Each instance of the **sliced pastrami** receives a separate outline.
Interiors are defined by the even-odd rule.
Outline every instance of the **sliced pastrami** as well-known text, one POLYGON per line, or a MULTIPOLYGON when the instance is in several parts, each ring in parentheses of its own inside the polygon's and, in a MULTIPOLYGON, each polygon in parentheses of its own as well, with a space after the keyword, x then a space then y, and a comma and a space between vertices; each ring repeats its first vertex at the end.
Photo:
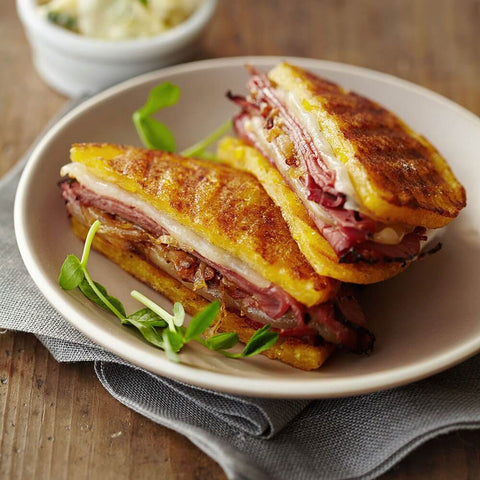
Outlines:
POLYGON ((168 233, 165 229, 138 209, 134 207, 125 204, 115 199, 98 195, 94 192, 86 188, 76 181, 69 180, 61 182, 60 186, 62 190, 62 195, 66 202, 72 202, 77 201, 86 206, 92 206, 105 212, 117 215, 125 219, 151 233, 157 237, 168 233))

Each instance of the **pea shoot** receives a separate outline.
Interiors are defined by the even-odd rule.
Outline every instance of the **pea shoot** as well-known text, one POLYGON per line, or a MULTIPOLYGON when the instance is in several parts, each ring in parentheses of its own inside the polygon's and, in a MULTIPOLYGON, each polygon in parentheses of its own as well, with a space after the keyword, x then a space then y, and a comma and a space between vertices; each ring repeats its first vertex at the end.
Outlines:
MULTIPOLYGON (((134 112, 132 119, 137 132, 142 142, 146 148, 162 150, 169 152, 174 152, 176 148, 174 135, 166 125, 151 116, 164 108, 175 105, 178 101, 180 97, 180 88, 168 81, 156 86, 151 90, 144 106, 134 112)), ((196 143, 192 146, 180 152, 180 156, 189 157, 203 158, 211 160, 215 160, 215 155, 207 150, 208 147, 220 138, 232 128, 232 120, 228 120, 204 139, 196 143)))

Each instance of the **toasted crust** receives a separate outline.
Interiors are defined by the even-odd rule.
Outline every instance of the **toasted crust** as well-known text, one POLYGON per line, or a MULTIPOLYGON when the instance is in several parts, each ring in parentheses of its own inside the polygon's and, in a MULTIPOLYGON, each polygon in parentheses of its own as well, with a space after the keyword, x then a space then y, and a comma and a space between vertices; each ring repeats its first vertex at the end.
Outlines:
POLYGON ((375 102, 292 65, 281 63, 269 73, 270 80, 283 90, 292 91, 302 102, 304 108, 316 114, 320 128, 336 155, 346 166, 355 189, 363 205, 374 217, 387 223, 402 223, 414 226, 420 225, 429 228, 437 228, 448 224, 466 204, 465 190, 455 177, 447 163, 428 140, 416 133, 395 115, 375 102))
POLYGON ((332 297, 337 289, 337 284, 334 280, 317 275, 305 258, 292 238, 279 210, 261 186, 252 176, 212 162, 184 158, 168 153, 144 149, 103 144, 75 144, 71 150, 71 160, 85 164, 94 175, 103 180, 110 181, 127 191, 137 194, 158 209, 170 215, 176 220, 204 237, 211 243, 238 257, 265 278, 282 288, 298 301, 308 306, 323 302, 332 297))
MULTIPOLYGON (((94 237, 93 248, 100 252, 127 272, 160 293, 173 302, 181 302, 188 314, 195 315, 208 305, 207 301, 197 294, 187 288, 170 276, 131 252, 119 249, 108 242, 108 238, 104 238, 100 232, 94 237)), ((319 368, 326 360, 335 348, 330 344, 315 346, 308 344, 300 339, 289 337, 291 338, 280 338, 273 347, 264 352, 267 357, 278 360, 303 370, 313 370, 319 368)), ((246 319, 226 310, 223 315, 216 331, 221 332, 234 331, 238 333, 241 342, 246 343, 256 330, 246 319)), ((82 240, 86 238, 88 228, 72 217, 71 221, 74 234, 82 240)))
POLYGON ((298 198, 288 186, 277 169, 270 164, 258 151, 236 139, 228 137, 220 141, 217 153, 219 160, 239 169, 249 172, 256 176, 274 202, 278 205, 294 239, 302 252, 318 274, 327 276, 350 283, 367 284, 384 280, 393 276, 404 270, 407 266, 396 263, 369 265, 365 263, 358 263, 354 264, 340 263, 338 257, 330 245, 320 233, 307 213, 306 209, 298 198))

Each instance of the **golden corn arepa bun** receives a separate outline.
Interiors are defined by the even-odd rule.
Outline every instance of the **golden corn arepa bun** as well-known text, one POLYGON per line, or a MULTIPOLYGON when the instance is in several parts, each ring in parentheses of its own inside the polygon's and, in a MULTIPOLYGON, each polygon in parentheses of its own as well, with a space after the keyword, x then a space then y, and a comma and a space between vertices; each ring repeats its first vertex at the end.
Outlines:
POLYGON ((272 83, 285 91, 291 91, 301 102, 304 109, 317 117, 320 130, 332 148, 337 158, 345 164, 354 187, 366 211, 371 212, 371 216, 386 223, 402 223, 412 226, 423 226, 427 228, 439 228, 449 223, 467 203, 464 187, 458 182, 447 163, 428 140, 415 132, 395 115, 377 103, 299 68, 283 62, 270 71, 268 76, 272 83))
POLYGON ((280 211, 257 180, 249 174, 213 162, 181 157, 170 153, 131 147, 106 144, 74 144, 71 150, 71 160, 86 165, 91 173, 101 180, 113 183, 128 192, 136 194, 151 205, 170 216, 206 239, 211 243, 237 257, 267 280, 280 287, 301 303, 309 307, 333 298, 338 288, 338 281, 317 275, 292 238, 280 211))
POLYGON ((339 263, 338 257, 328 242, 321 234, 311 219, 305 207, 288 185, 274 166, 255 149, 234 138, 226 137, 218 144, 217 155, 219 160, 241 170, 249 172, 256 176, 274 202, 278 205, 294 239, 302 252, 318 274, 327 276, 350 283, 367 284, 381 281, 391 277, 404 270, 407 267, 399 263, 386 263, 373 265, 361 262, 353 264, 339 263))
MULTIPOLYGON (((101 226, 94 238, 92 246, 96 250, 118 265, 124 270, 163 295, 172 302, 181 302, 186 312, 192 316, 198 313, 210 303, 203 298, 187 288, 178 281, 133 253, 119 248, 109 243, 108 239, 102 236, 101 226)), ((271 359, 278 360, 303 370, 313 370, 319 368, 334 350, 334 345, 328 344, 313 346, 298 338, 290 337, 280 337, 276 344, 271 348, 262 353, 271 359)), ((221 319, 215 332, 236 332, 241 342, 246 343, 255 332, 257 328, 247 319, 229 311, 224 311, 221 315, 221 319)), ((74 234, 84 241, 89 228, 72 217, 71 222, 74 234)))

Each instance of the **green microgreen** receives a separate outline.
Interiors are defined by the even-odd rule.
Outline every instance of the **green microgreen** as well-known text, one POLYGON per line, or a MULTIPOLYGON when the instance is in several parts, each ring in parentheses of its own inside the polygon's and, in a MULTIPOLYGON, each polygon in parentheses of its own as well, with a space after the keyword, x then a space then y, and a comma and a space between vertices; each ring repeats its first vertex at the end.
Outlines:
POLYGON ((238 353, 234 353, 222 352, 227 356, 231 358, 239 358, 250 357, 258 354, 272 347, 276 342, 278 340, 279 334, 275 332, 271 331, 271 326, 267 324, 255 332, 248 342, 245 346, 242 352, 238 353))
POLYGON ((174 317, 161 307, 144 295, 134 289, 131 293, 131 296, 150 309, 166 321, 168 327, 171 331, 175 331, 174 317))
POLYGON ((227 350, 234 347, 239 341, 238 333, 234 332, 224 332, 215 335, 211 337, 204 340, 204 345, 211 350, 227 350))
POLYGON ((59 285, 65 290, 71 290, 79 286, 79 285, 84 278, 84 274, 80 260, 74 255, 68 255, 62 265, 60 273, 58 280, 59 285))
POLYGON ((175 348, 172 344, 179 343, 177 335, 173 332, 165 328, 162 332, 162 336, 164 344, 164 350, 168 359, 173 362, 177 363, 181 362, 179 356, 175 348))
POLYGON ((217 300, 215 300, 204 309, 192 318, 186 329, 185 336, 186 341, 188 341, 199 338, 205 331, 209 327, 210 327, 217 316, 220 310, 220 302, 217 300))
POLYGON ((134 322, 138 322, 145 326, 155 328, 157 327, 162 329, 167 327, 167 323, 157 314, 148 308, 143 308, 129 315, 126 319, 121 322, 126 325, 134 322))
POLYGON ((144 308, 130 315, 126 319, 121 322, 125 325, 130 325, 135 327, 149 343, 159 348, 164 349, 164 342, 161 335, 158 333, 157 328, 165 328, 168 324, 153 311, 147 308, 144 308))
POLYGON ((220 311, 220 302, 216 299, 192 318, 187 327, 183 326, 185 315, 184 307, 178 302, 173 305, 173 315, 140 292, 133 290, 130 295, 143 304, 143 308, 127 316, 123 305, 121 301, 108 293, 105 287, 92 279, 87 266, 94 237, 101 224, 97 219, 92 225, 87 234, 81 259, 73 255, 68 255, 62 265, 58 281, 61 288, 65 290, 72 290, 77 288, 91 301, 117 316, 125 326, 135 327, 147 342, 165 351, 167 358, 172 361, 177 363, 181 360, 178 354, 187 343, 194 341, 206 347, 211 350, 216 351, 230 358, 242 358, 255 355, 272 346, 278 338, 278 333, 272 332, 269 325, 264 326, 255 333, 240 353, 233 353, 226 351, 237 345, 239 338, 236 332, 227 332, 218 334, 206 339, 202 337, 205 332, 216 320, 220 311))
MULTIPOLYGON (((175 139, 173 134, 169 128, 164 124, 151 117, 160 110, 166 107, 176 104, 180 95, 180 88, 173 84, 166 82, 153 88, 150 92, 147 101, 143 107, 134 112, 132 119, 138 134, 145 147, 153 149, 157 149, 171 152, 175 152, 175 139)), ((203 158, 211 160, 215 160, 215 155, 206 149, 228 132, 232 127, 232 120, 228 120, 205 138, 197 142, 193 145, 179 153, 185 157, 190 157, 203 158)))
POLYGON ((173 134, 167 126, 152 117, 153 114, 162 109, 176 104, 180 95, 180 90, 178 86, 174 85, 169 82, 165 82, 153 88, 150 93, 145 105, 133 113, 132 119, 138 134, 143 143, 147 148, 164 150, 170 152, 175 152, 175 139, 173 134))
POLYGON ((121 302, 114 297, 109 295, 104 287, 98 283, 94 282, 89 273, 87 267, 88 260, 93 239, 100 225, 100 221, 96 220, 89 229, 85 242, 81 261, 75 255, 68 255, 62 265, 58 281, 59 285, 66 290, 72 290, 78 286, 85 296, 105 309, 113 313, 122 321, 125 317, 125 310, 121 302))
POLYGON ((121 302, 116 298, 108 294, 106 290, 102 285, 97 282, 93 282, 97 289, 103 297, 107 299, 110 305, 110 306, 102 300, 102 298, 95 292, 86 278, 83 278, 81 282, 78 286, 81 291, 85 296, 98 305, 107 311, 116 312, 110 307, 113 307, 120 315, 116 314, 118 318, 123 319, 126 315, 125 310, 121 302))
POLYGON ((162 336, 158 332, 155 327, 148 323, 144 323, 133 318, 130 315, 129 318, 125 320, 128 321, 128 325, 132 325, 139 331, 146 341, 155 346, 161 349, 165 349, 165 344, 162 336))

